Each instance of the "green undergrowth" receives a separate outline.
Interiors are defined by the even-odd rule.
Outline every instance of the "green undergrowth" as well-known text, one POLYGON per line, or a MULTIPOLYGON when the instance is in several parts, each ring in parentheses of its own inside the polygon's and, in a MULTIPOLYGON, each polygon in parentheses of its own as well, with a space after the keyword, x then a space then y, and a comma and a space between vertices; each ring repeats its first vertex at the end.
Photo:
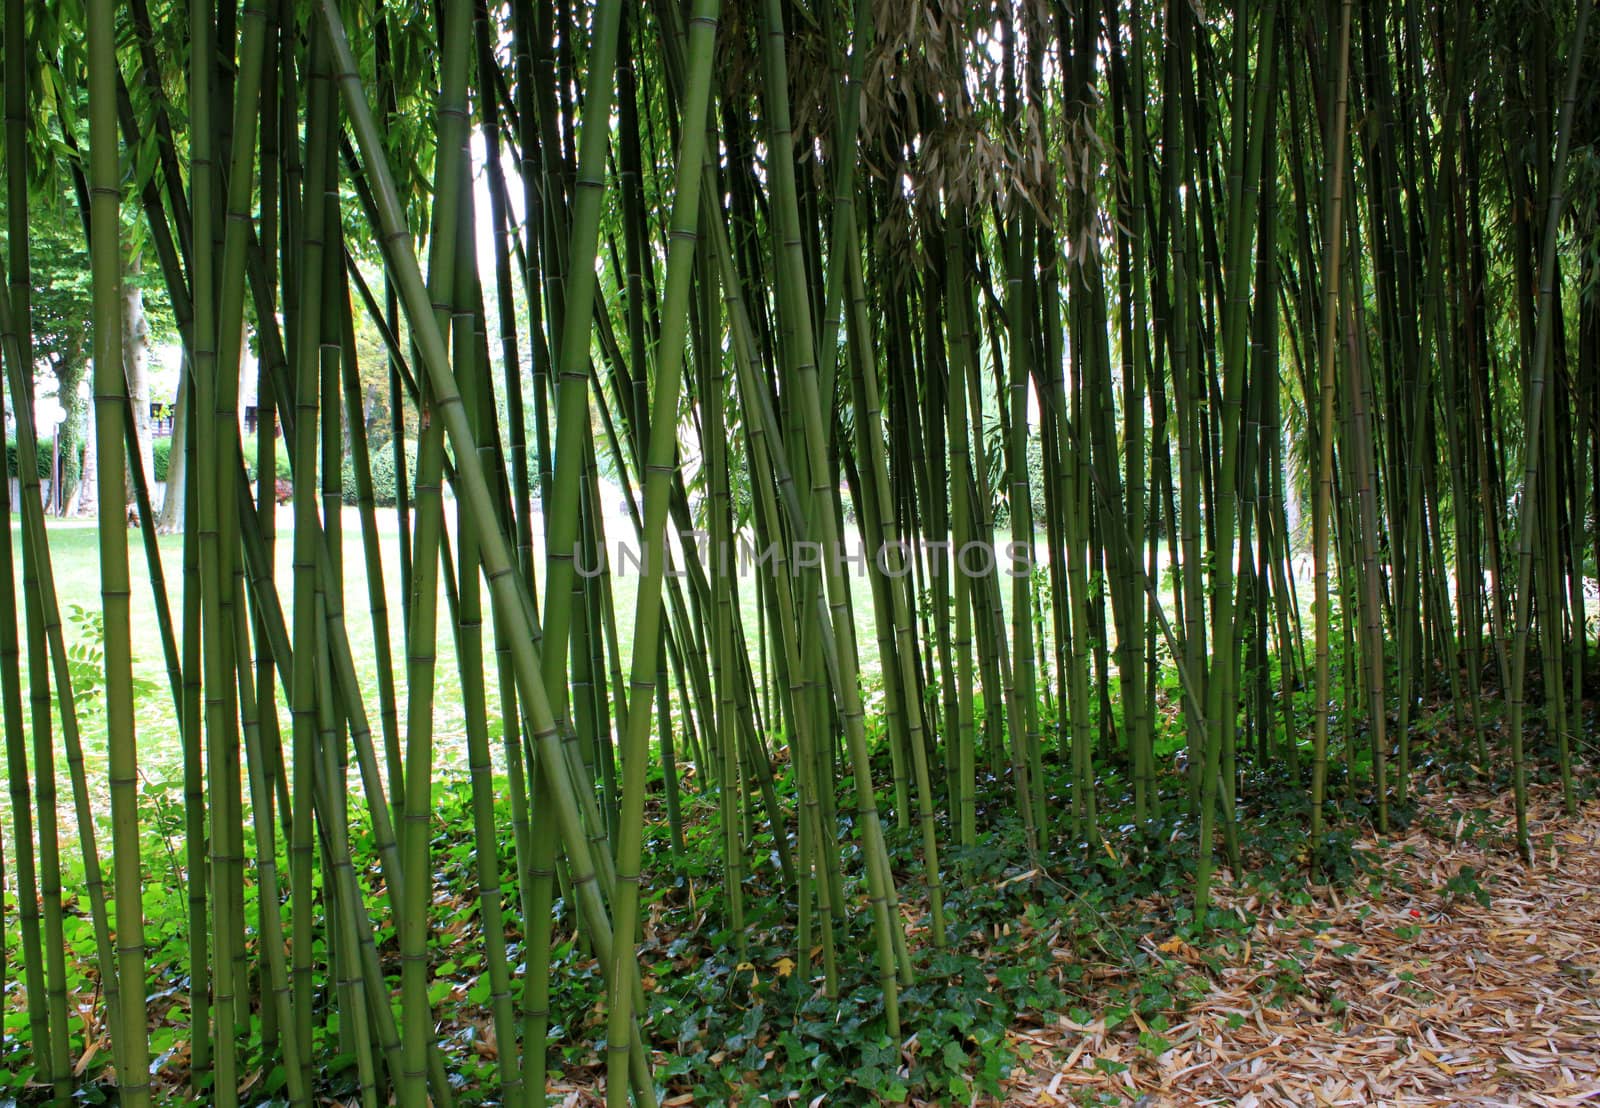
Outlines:
MULTIPOLYGON (((886 834, 909 934, 916 980, 901 992, 902 1038, 888 1037, 851 816, 838 817, 848 911, 834 925, 839 971, 836 997, 822 989, 820 938, 807 959, 796 946, 794 894, 782 884, 769 824, 751 822, 743 942, 726 926, 717 806, 710 791, 685 793, 685 848, 673 852, 658 792, 652 801, 641 956, 645 978, 644 1028, 663 1095, 692 1095, 695 1102, 894 1103, 913 1098, 951 1104, 1002 1095, 1003 1083, 1036 1049, 1017 1027, 1140 1021, 1142 1047, 1157 1055, 1169 1045, 1162 1036, 1255 926, 1251 912, 1215 909, 1196 921, 1190 896, 1197 826, 1186 810, 1187 772, 1170 762, 1160 779, 1162 817, 1135 823, 1128 785, 1113 762, 1100 777, 1103 837, 1094 842, 1053 839, 1039 856, 1029 857, 1007 778, 981 782, 978 846, 943 851, 946 933, 941 947, 930 933, 919 834, 886 818, 886 834), (1202 952, 1199 966, 1161 957, 1153 948, 1176 936, 1202 952)), ((463 1104, 497 1104, 495 1050, 477 896, 468 783, 455 777, 436 784, 431 990, 448 1070, 463 1104)), ((1278 767, 1245 773, 1241 787, 1262 817, 1241 821, 1239 885, 1265 903, 1310 903, 1321 885, 1375 891, 1391 880, 1354 841, 1372 822, 1359 758, 1330 764, 1329 832, 1316 844, 1307 840, 1306 783, 1278 767)), ((141 790, 153 1069, 160 1088, 182 1100, 189 1078, 187 876, 183 867, 183 795, 180 781, 143 781, 141 790)), ((604 987, 598 963, 562 900, 552 961, 551 1081, 562 1087, 594 1087, 604 1075, 604 987)), ((78 1100, 105 1100, 108 1053, 88 904, 68 894, 65 925, 73 1058, 93 1045, 78 1100)), ((316 1085, 323 1096, 355 1095, 356 1063, 341 1048, 336 994, 321 971, 327 952, 317 947, 316 1085)), ((24 1089, 20 1104, 37 1099, 19 982, 10 980, 0 1050, 0 1089, 24 1089)), ((284 1074, 263 1058, 261 1012, 239 1034, 249 1104, 281 1104, 284 1074)), ((1436 783, 1479 792, 1496 785, 1446 757, 1454 744, 1422 737, 1417 764, 1436 783)), ((1466 813, 1448 827, 1424 814, 1424 830, 1507 850, 1509 832, 1489 811, 1466 813)), ((352 816, 353 858, 369 889, 382 889, 365 810, 355 801, 352 816)), ((396 990, 400 971, 397 936, 380 899, 374 918, 380 956, 396 990)), ((510 962, 520 975, 527 961, 518 903, 505 899, 510 962)), ((1492 894, 1465 868, 1437 892, 1484 903, 1492 894)), ((1054 760, 1047 767, 1051 811, 1069 808, 1068 776, 1054 760)), ((1422 810, 1412 801, 1390 804, 1391 830, 1402 831, 1422 810)), ((1275 978, 1278 1001, 1294 997, 1299 969, 1286 964, 1275 978)), ((510 835, 501 838, 501 872, 515 873, 510 835)), ((15 927, 6 930, 7 962, 20 965, 15 927)), ((509 828, 508 799, 498 781, 498 821, 509 828)), ((255 855, 254 831, 246 824, 246 855, 255 855)), ((789 767, 779 761, 780 791, 789 767)))

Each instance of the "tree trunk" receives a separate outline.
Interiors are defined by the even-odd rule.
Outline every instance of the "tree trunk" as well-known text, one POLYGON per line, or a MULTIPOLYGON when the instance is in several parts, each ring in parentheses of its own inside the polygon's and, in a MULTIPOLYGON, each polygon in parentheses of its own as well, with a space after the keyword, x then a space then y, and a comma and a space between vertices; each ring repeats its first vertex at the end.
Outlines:
POLYGON ((58 467, 52 471, 52 496, 64 515, 93 510, 94 497, 92 491, 80 489, 84 473, 92 480, 93 469, 85 468, 76 481, 71 478, 70 456, 91 437, 92 417, 89 404, 80 392, 88 366, 89 331, 85 324, 67 330, 58 354, 48 360, 56 380, 57 400, 66 413, 57 431, 63 459, 58 467), (80 501, 79 492, 85 492, 85 498, 80 501), (56 490, 58 480, 62 488, 56 490))
POLYGON ((185 444, 190 421, 189 386, 189 367, 186 358, 180 374, 175 405, 165 491, 157 528, 160 534, 177 533, 185 527, 185 493, 187 462, 185 444))
MULTIPOLYGON (((97 462, 96 439, 94 432, 94 414, 91 408, 82 428, 84 449, 83 461, 76 488, 70 487, 64 477, 68 472, 67 460, 63 459, 60 470, 63 480, 63 495, 58 501, 62 506, 62 515, 93 516, 97 508, 97 462)), ((70 421, 62 426, 70 426, 70 421)))
MULTIPOLYGON (((154 479, 154 471, 150 422, 148 361, 149 347, 149 328, 145 313, 142 289, 135 283, 141 264, 136 256, 127 270, 131 279, 123 285, 122 325, 123 329, 123 360, 129 398, 132 405, 138 446, 138 460, 148 483, 154 479)), ((131 474, 126 482, 125 501, 131 505, 135 499, 131 474)))

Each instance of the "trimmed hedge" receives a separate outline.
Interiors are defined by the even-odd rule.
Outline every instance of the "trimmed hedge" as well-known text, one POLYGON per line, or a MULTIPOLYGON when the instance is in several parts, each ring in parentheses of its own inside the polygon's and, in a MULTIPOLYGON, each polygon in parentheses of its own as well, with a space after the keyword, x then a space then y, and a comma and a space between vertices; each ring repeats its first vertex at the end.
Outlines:
MULTIPOLYGON (((71 444, 63 443, 64 450, 63 459, 67 487, 71 488, 81 476, 83 459, 83 447, 79 443, 74 451, 71 444)), ((36 455, 38 480, 47 481, 51 478, 52 451, 49 443, 40 441, 36 455)), ((19 448, 15 438, 8 438, 5 443, 5 457, 6 477, 11 478, 19 477, 19 448)))
MULTIPOLYGON (((154 481, 165 482, 168 478, 171 454, 174 441, 170 436, 153 439, 152 448, 154 481)), ((242 458, 249 478, 254 483, 257 475, 257 441, 253 438, 247 438, 241 445, 242 458)), ((286 445, 280 442, 274 456, 276 477, 286 480, 291 479, 291 469, 286 445)))
MULTIPOLYGON (((241 452, 247 475, 253 484, 256 480, 258 471, 258 443, 254 435, 246 437, 241 446, 241 452)), ((274 452, 275 478, 287 480, 292 479, 292 469, 290 464, 288 444, 280 439, 274 452)))
MULTIPOLYGON (((19 476, 19 449, 17 441, 13 438, 7 438, 5 445, 5 456, 6 474, 8 478, 14 478, 19 476)), ((40 450, 37 457, 38 467, 38 476, 40 480, 47 480, 50 475, 50 454, 48 450, 40 450)))
MULTIPOLYGON (((393 444, 387 443, 371 452, 370 462, 375 506, 390 507, 395 505, 397 496, 393 444)), ((343 503, 352 507, 358 503, 358 490, 353 458, 347 454, 344 460, 341 476, 341 491, 343 503)), ((405 444, 406 456, 407 478, 414 485, 417 454, 415 441, 407 440, 405 444)))

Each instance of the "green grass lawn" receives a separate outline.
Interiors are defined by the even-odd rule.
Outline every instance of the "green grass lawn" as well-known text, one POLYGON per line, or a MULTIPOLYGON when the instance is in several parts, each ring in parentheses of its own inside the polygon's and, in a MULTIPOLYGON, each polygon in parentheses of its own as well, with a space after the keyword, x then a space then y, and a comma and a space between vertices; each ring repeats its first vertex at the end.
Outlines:
MULTIPOLYGON (((162 651, 160 631, 139 532, 129 529, 130 563, 132 578, 132 642, 135 676, 148 685, 139 705, 140 750, 143 763, 151 772, 165 772, 179 765, 178 733, 162 651)), ((70 645, 81 631, 68 617, 74 606, 97 611, 101 606, 97 529, 93 520, 51 520, 49 527, 50 556, 70 645)), ((373 725, 377 725, 378 682, 365 560, 357 511, 346 507, 341 516, 346 623, 373 725)), ((446 601, 442 587, 439 598, 440 628, 436 724, 447 766, 458 714, 451 706, 459 699, 459 679, 454 640, 446 620, 446 601)), ((403 671, 404 652, 397 524, 392 510, 378 512, 381 566, 389 611, 391 647, 397 668, 403 671)), ((625 650, 631 650, 639 570, 636 563, 618 557, 619 544, 634 545, 631 526, 612 522, 607 537, 612 563, 616 620, 625 650)), ((881 666, 870 589, 858 566, 846 566, 852 588, 857 642, 864 674, 871 683, 881 666)), ((279 508, 276 542, 276 581, 286 620, 293 617, 292 510, 286 506, 279 508)), ((181 535, 161 536, 159 544, 173 618, 181 623, 183 578, 181 535)), ((758 586, 751 570, 741 575, 739 594, 747 641, 756 644, 758 586)), ((1009 578, 1002 578, 1000 593, 1008 618, 1013 594, 1009 578)), ((20 576, 20 528, 12 526, 11 539, 20 576)), ((852 550, 860 535, 851 527, 845 540, 852 550)), ((536 541, 536 564, 543 565, 542 544, 536 541)), ((490 627, 485 647, 492 651, 494 633, 490 627)))
MULTIPOLYGON (((141 533, 130 528, 131 634, 135 677, 142 684, 136 707, 141 772, 150 783, 174 782, 181 777, 182 755, 177 716, 171 696, 155 600, 147 573, 141 533)), ((97 612, 101 607, 98 534, 94 520, 50 520, 49 526, 50 560, 69 647, 84 640, 83 627, 70 616, 75 607, 97 612)), ((357 511, 346 507, 341 516, 346 623, 370 723, 376 733, 379 726, 379 684, 365 560, 357 511)), ((461 725, 459 667, 441 586, 435 721, 437 773, 442 777, 465 772, 464 732, 461 725)), ((405 687, 398 529, 393 511, 380 511, 378 521, 383 580, 389 609, 391 649, 399 675, 403 726, 405 687)), ((607 543, 613 559, 613 590, 619 634, 626 652, 631 650, 639 574, 637 565, 617 558, 619 543, 633 548, 631 525, 612 523, 607 543)), ((102 717, 92 702, 80 709, 86 763, 97 802, 104 806, 104 735, 102 717)), ((278 509, 276 545, 276 583, 286 619, 293 621, 292 510, 286 506, 278 509)), ((852 579, 858 646, 870 686, 879 664, 870 593, 864 579, 852 579)), ((182 536, 161 536, 159 546, 171 609, 181 635, 183 581, 182 536)), ((754 646, 757 640, 757 582, 748 576, 741 581, 740 598, 747 639, 754 646)), ((21 535, 14 516, 11 538, 19 579, 21 570, 21 535)), ((491 717, 500 711, 491 658, 489 689, 491 717)), ((485 655, 493 649, 493 629, 486 629, 485 655)), ((280 694, 279 715, 287 724, 287 711, 280 694)), ((25 704, 28 672, 24 653, 23 670, 25 704)), ((543 549, 536 549, 536 564, 543 565, 543 549)))
MULTIPOLYGON (((178 724, 162 651, 160 630, 139 531, 128 531, 132 580, 132 644, 135 676, 142 684, 136 707, 141 772, 150 785, 159 789, 182 779, 182 755, 178 724)), ((52 520, 49 527, 51 561, 69 646, 83 638, 83 627, 70 617, 74 606, 95 612, 101 608, 98 536, 93 520, 52 520)), ((379 682, 359 513, 348 507, 341 514, 345 617, 369 722, 375 734, 379 733, 379 682)), ((436 775, 442 779, 465 775, 466 763, 459 668, 442 586, 435 698, 436 775)), ((402 728, 405 717, 404 645, 397 523, 392 509, 378 513, 381 566, 390 619, 389 635, 398 678, 402 728)), ((639 574, 637 563, 620 557, 619 546, 634 549, 632 526, 624 521, 608 520, 607 543, 612 562, 614 604, 626 665, 631 648, 639 574)), ((870 588, 860 566, 846 566, 852 588, 856 633, 870 713, 879 704, 880 659, 870 588)), ((85 755, 95 802, 104 811, 104 734, 102 717, 91 702, 81 717, 85 755)), ((276 584, 286 620, 293 617, 292 509, 279 508, 276 541, 276 584)), ((182 536, 170 535, 158 540, 174 619, 181 622, 183 585, 182 536)), ((758 639, 756 571, 745 569, 738 583, 746 640, 755 650, 758 639)), ((485 628, 490 718, 499 714, 492 625, 485 628)), ((1008 618, 1013 595, 1010 579, 1002 577, 1000 593, 1008 618)), ((20 528, 12 526, 11 538, 20 576, 20 528)), ((851 526, 844 539, 853 551, 860 534, 851 526)), ((280 720, 287 726, 287 709, 279 695, 280 720)), ((536 546, 536 565, 543 566, 543 549, 536 546)), ((453 505, 448 505, 449 523, 455 527, 453 505)), ((9 797, 0 797, 0 811, 9 806, 9 797)), ((65 802, 65 765, 60 765, 65 802)))

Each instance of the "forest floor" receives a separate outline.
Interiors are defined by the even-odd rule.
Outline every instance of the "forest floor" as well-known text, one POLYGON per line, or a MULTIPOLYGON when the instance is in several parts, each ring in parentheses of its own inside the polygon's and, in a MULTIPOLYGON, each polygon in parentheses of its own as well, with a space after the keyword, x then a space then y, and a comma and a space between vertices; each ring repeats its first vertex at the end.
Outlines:
MULTIPOLYGON (((1515 858, 1511 793, 1493 799, 1439 788, 1421 803, 1419 815, 1401 835, 1367 836, 1356 845, 1371 870, 1385 874, 1364 896, 1323 887, 1264 903, 1224 877, 1217 903, 1257 922, 1219 950, 1199 951, 1180 938, 1142 940, 1154 958, 1189 964, 1195 984, 1190 1000, 1168 1026, 1151 1029, 1136 1015, 1112 1027, 1058 1017, 1054 1025, 1018 1027, 1012 1033, 1033 1055, 1026 1071, 1015 1071, 1004 1103, 1022 1105, 1120 1104, 1169 1105, 1569 1105, 1600 1102, 1600 801, 1591 801, 1573 818, 1562 813, 1559 792, 1537 791, 1529 815, 1536 862, 1526 868, 1515 858)), ((1109 984, 1126 983, 1127 968, 1107 965, 1097 971, 1109 984)), ((1155 897, 1140 905, 1159 919, 1170 903, 1155 897)))

